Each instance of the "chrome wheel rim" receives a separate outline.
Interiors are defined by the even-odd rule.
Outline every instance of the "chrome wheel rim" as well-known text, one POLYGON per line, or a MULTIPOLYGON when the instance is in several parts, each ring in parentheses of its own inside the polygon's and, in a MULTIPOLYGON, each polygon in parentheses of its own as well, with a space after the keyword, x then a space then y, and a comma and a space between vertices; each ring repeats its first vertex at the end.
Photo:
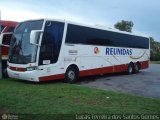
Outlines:
POLYGON ((132 73, 132 66, 129 66, 129 73, 132 73))
POLYGON ((74 80, 75 79, 75 75, 74 71, 69 71, 68 73, 68 77, 70 80, 74 80))
POLYGON ((135 65, 135 70, 138 71, 139 70, 138 65, 135 65))

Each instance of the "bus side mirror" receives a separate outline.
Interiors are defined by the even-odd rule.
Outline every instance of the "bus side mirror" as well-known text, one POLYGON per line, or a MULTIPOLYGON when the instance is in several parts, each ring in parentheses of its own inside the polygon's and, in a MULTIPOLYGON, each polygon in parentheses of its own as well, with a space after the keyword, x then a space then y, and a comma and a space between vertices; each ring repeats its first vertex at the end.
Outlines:
POLYGON ((13 34, 12 32, 8 32, 6 33, 2 33, 0 36, 0 45, 4 46, 9 47, 11 39, 11 38, 13 34))
POLYGON ((30 34, 30 44, 36 45, 39 46, 39 40, 42 32, 43 34, 43 31, 41 30, 32 30, 30 34))

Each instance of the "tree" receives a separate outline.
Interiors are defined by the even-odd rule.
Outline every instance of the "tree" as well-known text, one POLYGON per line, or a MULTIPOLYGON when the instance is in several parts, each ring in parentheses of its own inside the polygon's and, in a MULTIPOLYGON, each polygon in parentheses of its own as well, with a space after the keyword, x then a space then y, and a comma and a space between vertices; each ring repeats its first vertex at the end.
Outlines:
POLYGON ((150 41, 150 49, 151 47, 150 55, 150 59, 153 61, 159 61, 160 59, 160 43, 156 41, 155 41, 153 37, 149 37, 150 41))
POLYGON ((132 32, 132 28, 134 24, 133 23, 132 21, 128 21, 122 20, 121 22, 117 22, 114 26, 115 28, 121 30, 121 31, 132 32))

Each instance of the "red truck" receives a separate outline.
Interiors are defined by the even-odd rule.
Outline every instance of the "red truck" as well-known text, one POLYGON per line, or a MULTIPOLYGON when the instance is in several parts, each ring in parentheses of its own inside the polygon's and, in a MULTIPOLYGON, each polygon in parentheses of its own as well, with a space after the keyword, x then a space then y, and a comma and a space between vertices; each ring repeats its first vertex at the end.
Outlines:
POLYGON ((18 23, 19 22, 11 21, 2 21, 4 20, 0 21, 0 26, 1 30, 0 28, 0 33, 2 41, 1 46, 1 51, 2 49, 1 55, 2 55, 0 59, 2 59, 2 73, 3 77, 6 77, 7 75, 7 69, 6 71, 7 66, 8 52, 9 51, 10 39, 12 35, 12 33, 14 30, 14 29, 18 23))

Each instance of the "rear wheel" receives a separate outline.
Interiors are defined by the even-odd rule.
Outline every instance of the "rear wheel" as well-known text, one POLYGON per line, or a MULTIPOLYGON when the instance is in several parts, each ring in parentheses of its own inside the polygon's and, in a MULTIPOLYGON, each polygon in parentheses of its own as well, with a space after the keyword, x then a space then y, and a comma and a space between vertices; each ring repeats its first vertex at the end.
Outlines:
POLYGON ((133 72, 133 64, 131 62, 128 66, 128 71, 127 69, 128 74, 132 74, 133 72))
POLYGON ((139 73, 140 68, 140 64, 138 63, 137 62, 134 66, 134 73, 139 73))
POLYGON ((65 77, 65 81, 69 83, 73 83, 77 81, 79 77, 79 72, 77 68, 73 66, 71 66, 66 70, 65 77))

